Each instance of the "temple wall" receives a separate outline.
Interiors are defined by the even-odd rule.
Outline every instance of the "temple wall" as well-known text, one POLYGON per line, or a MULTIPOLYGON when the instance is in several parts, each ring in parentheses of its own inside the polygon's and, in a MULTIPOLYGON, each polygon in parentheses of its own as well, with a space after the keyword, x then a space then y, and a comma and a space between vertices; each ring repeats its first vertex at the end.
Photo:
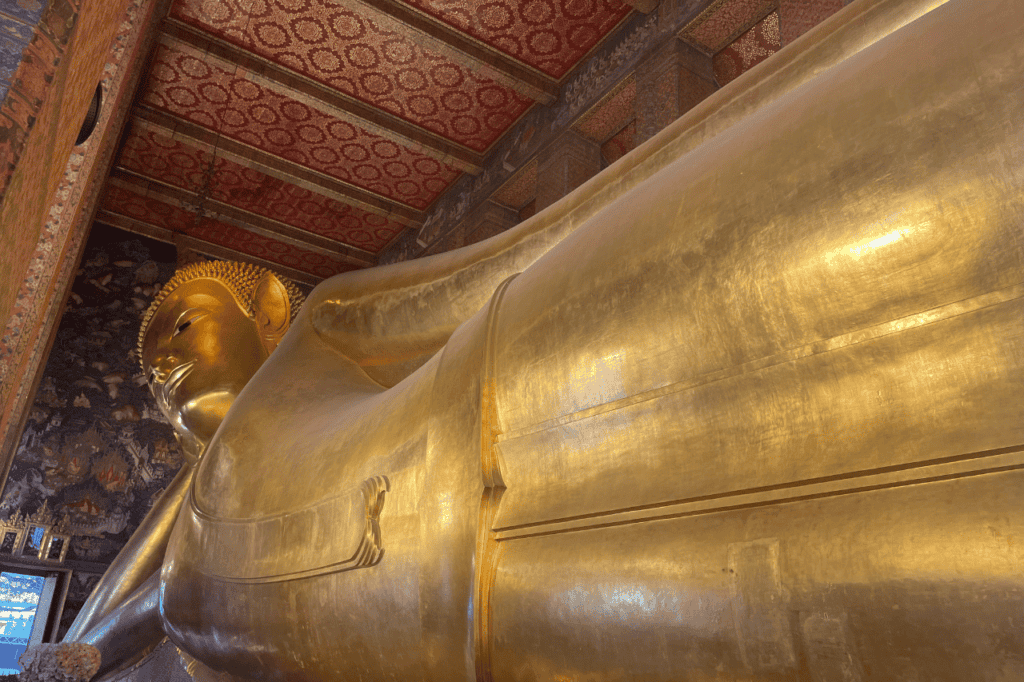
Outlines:
POLYGON ((57 44, 56 35, 67 43, 60 57, 51 52, 52 63, 35 59, 23 61, 4 104, 17 104, 23 116, 19 122, 9 116, 0 120, 0 127, 7 126, 3 174, 4 191, 0 201, 0 321, 4 326, 0 338, 0 462, 6 475, 33 396, 87 236, 100 189, 113 154, 156 26, 151 17, 167 5, 165 0, 136 0, 89 4, 80 9, 69 1, 52 3, 37 31, 39 44, 57 44), (98 82, 102 82, 104 99, 94 133, 81 145, 73 146, 98 82), (34 99, 26 100, 20 87, 33 84, 34 99))
POLYGON ((97 83, 101 80, 111 44, 124 14, 126 0, 90 4, 82 9, 78 0, 53 0, 41 18, 0 110, 0 121, 7 142, 0 179, 3 195, 0 211, 0 319, 8 319, 42 231, 51 200, 64 172, 66 163, 97 83))

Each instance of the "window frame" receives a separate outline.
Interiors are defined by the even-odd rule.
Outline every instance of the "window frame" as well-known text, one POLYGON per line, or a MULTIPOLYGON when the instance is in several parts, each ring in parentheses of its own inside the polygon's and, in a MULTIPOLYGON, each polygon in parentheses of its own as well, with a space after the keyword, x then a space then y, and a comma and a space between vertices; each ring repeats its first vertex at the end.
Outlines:
POLYGON ((17 561, 13 561, 6 557, 0 563, 0 572, 9 572, 44 577, 45 580, 30 638, 29 645, 54 642, 58 631, 70 582, 71 570, 70 568, 17 561))

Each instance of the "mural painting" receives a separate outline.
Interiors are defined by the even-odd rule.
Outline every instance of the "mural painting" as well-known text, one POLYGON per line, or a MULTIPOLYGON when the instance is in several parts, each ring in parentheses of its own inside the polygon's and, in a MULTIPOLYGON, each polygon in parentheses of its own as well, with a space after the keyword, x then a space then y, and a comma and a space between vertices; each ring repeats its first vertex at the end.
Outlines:
MULTIPOLYGON (((108 564, 122 547, 183 462, 171 428, 159 412, 150 395, 137 361, 135 343, 141 316, 160 287, 174 274, 175 248, 97 225, 90 238, 0 501, 0 520, 37 513, 46 504, 72 535, 66 559, 108 564)), ((68 625, 100 576, 76 573, 68 595, 64 617, 68 625)))

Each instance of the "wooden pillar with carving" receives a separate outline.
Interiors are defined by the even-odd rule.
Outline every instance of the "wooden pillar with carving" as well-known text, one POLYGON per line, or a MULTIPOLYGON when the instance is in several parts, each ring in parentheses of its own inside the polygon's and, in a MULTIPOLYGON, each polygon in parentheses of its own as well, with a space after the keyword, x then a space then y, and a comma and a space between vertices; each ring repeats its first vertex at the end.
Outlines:
POLYGON ((601 167, 601 153, 599 145, 570 130, 566 132, 540 153, 538 160, 536 210, 538 212, 551 205, 581 185, 597 173, 601 167))
POLYGON ((717 89, 714 78, 711 58, 675 37, 671 37, 649 55, 636 69, 637 96, 635 101, 636 115, 636 144, 642 144, 679 117, 691 109, 717 89))

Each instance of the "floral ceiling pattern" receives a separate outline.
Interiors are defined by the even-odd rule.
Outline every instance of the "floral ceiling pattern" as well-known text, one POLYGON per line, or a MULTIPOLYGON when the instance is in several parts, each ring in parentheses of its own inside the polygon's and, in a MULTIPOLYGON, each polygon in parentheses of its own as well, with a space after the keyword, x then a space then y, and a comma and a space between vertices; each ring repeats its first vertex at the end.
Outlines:
POLYGON ((154 131, 134 130, 127 138, 122 148, 118 163, 121 168, 175 187, 206 195, 213 199, 376 254, 400 233, 404 226, 394 220, 367 212, 238 164, 154 131))
POLYGON ((556 78, 560 78, 612 28, 628 14, 630 6, 621 0, 531 0, 527 2, 504 0, 485 2, 467 2, 463 0, 409 0, 411 4, 450 25, 459 29, 515 58, 556 78))
POLYGON ((720 85, 724 85, 763 61, 780 49, 779 12, 773 12, 745 32, 713 58, 713 65, 715 76, 720 85))
POLYGON ((306 0, 301 2, 220 0, 189 0, 175 4, 172 16, 325 84, 475 150, 484 151, 530 106, 531 100, 443 55, 425 48, 396 31, 379 25, 371 18, 338 6, 306 0))
POLYGON ((170 241, 187 233, 188 247, 201 253, 296 268, 288 274, 309 284, 336 273, 377 264, 381 253, 410 230, 419 231, 441 198, 466 176, 485 178, 502 137, 539 106, 557 103, 562 79, 631 15, 632 7, 622 0, 500 0, 476 3, 448 0, 170 0, 106 192, 108 199, 98 217, 103 223, 170 241))
POLYGON ((452 167, 345 121, 330 116, 304 103, 268 90, 246 78, 244 73, 231 73, 179 51, 159 45, 154 59, 149 88, 143 98, 144 102, 260 149, 416 208, 426 208, 459 174, 452 167))
POLYGON ((708 55, 716 53, 735 40, 743 31, 778 7, 778 0, 715 0, 687 25, 679 35, 708 55))

